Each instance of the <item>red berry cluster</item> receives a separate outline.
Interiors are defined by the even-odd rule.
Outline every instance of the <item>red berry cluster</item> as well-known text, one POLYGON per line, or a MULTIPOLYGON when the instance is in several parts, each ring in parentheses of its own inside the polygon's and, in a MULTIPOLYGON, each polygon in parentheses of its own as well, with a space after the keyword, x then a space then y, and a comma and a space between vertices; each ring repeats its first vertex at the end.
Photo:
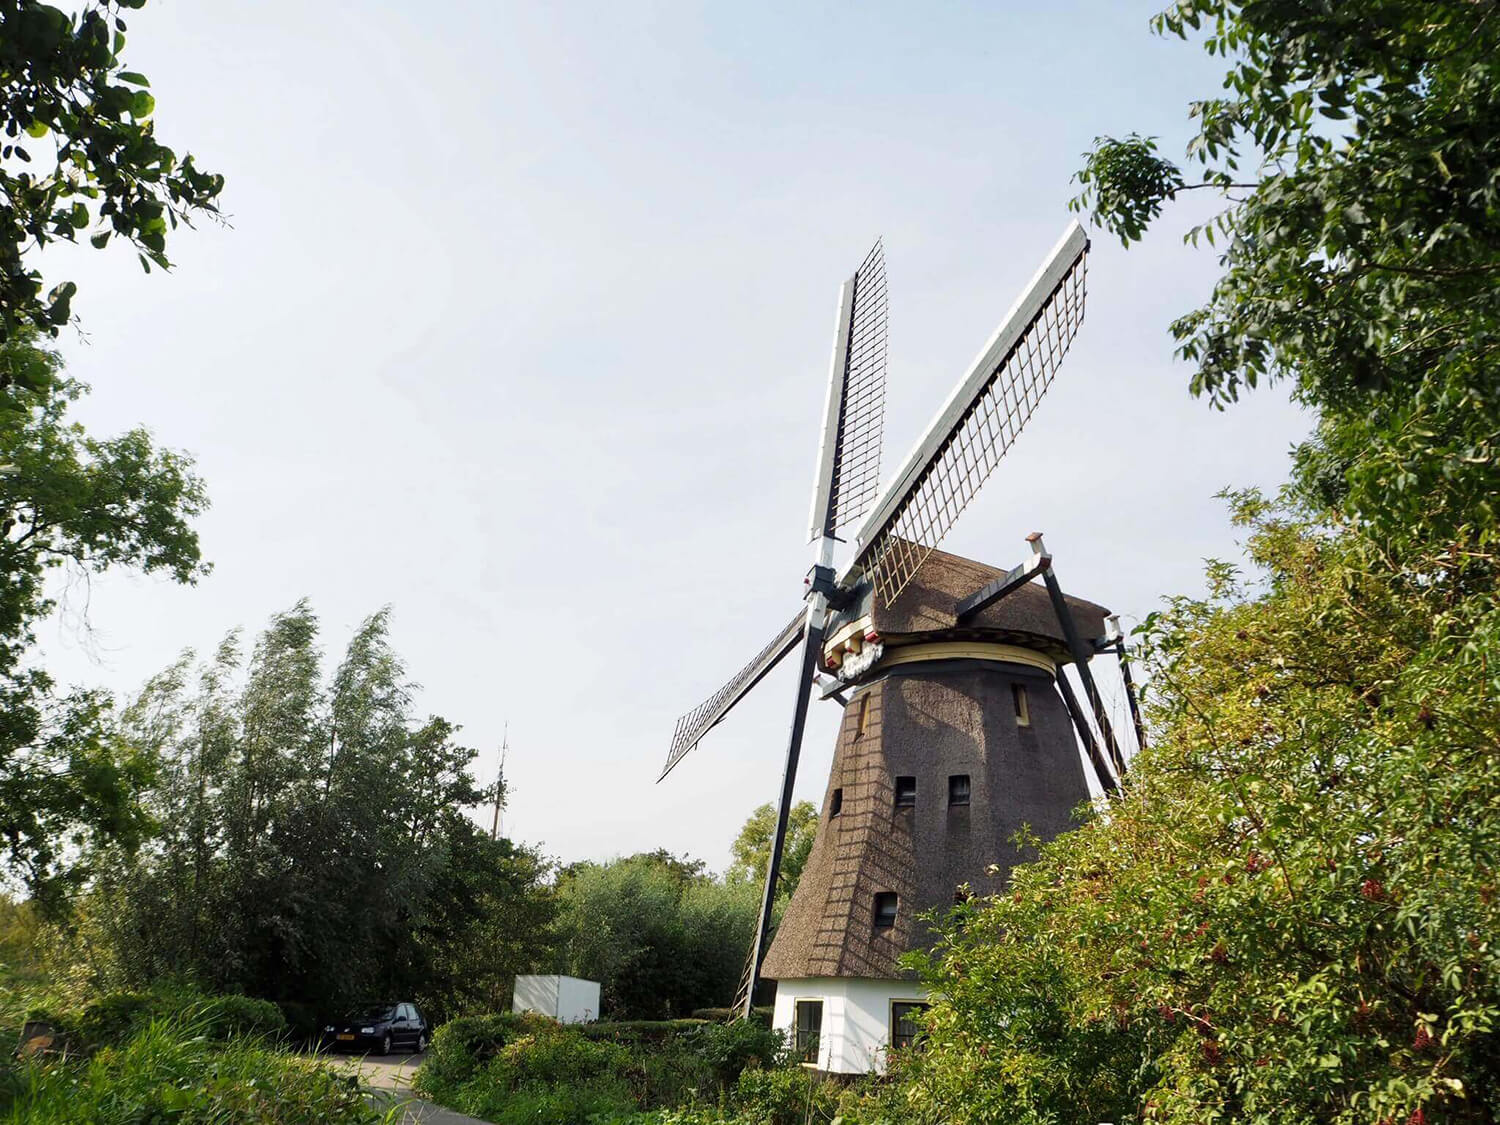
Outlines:
POLYGON ((1360 891, 1361 895, 1368 900, 1377 902, 1385 901, 1388 896, 1386 890, 1380 881, 1372 878, 1367 878, 1361 883, 1360 891))

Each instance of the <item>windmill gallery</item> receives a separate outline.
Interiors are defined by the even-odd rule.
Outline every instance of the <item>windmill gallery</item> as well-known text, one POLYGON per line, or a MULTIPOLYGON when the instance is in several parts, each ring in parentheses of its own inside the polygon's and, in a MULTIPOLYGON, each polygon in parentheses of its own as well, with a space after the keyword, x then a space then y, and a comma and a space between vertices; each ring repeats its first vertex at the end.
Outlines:
POLYGON ((879 486, 886 361, 887 300, 882 249, 878 244, 842 287, 810 519, 813 564, 804 583, 804 606, 758 655, 677 725, 663 777, 784 657, 799 652, 800 670, 759 922, 736 1003, 747 1014, 762 978, 776 983, 773 1020, 808 1065, 839 1074, 880 1070, 887 1050, 909 1041, 925 995, 897 959, 925 943, 924 915, 950 907, 958 895, 993 892, 1004 883, 1009 838, 1025 824, 1044 840, 1066 829, 1090 794, 1086 769, 1102 791, 1112 793, 1142 735, 1122 636, 1106 609, 1063 593, 1039 533, 1029 537, 1030 556, 1008 571, 935 549, 1018 435, 1050 383, 1083 319, 1088 241, 1076 222, 1063 235, 890 482, 879 486), (807 710, 815 693, 844 707, 812 853, 779 925, 772 926, 775 892, 807 710), (1095 655, 1112 655, 1131 711, 1130 732, 1115 729, 1091 667, 1095 655), (833 567, 841 533, 856 525, 852 556, 840 572, 833 567))

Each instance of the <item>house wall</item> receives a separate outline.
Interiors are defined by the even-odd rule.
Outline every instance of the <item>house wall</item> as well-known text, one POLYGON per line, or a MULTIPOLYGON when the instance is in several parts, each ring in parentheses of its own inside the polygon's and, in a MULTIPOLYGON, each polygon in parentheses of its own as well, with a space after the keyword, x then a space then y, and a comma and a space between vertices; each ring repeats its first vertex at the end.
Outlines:
POLYGON ((795 1032, 795 1005, 798 1000, 822 1000, 824 1005, 817 1069, 840 1074, 882 1073, 891 1038, 891 1001, 922 1001, 928 997, 925 989, 912 981, 826 977, 778 980, 772 1027, 788 1036, 788 1043, 795 1032))

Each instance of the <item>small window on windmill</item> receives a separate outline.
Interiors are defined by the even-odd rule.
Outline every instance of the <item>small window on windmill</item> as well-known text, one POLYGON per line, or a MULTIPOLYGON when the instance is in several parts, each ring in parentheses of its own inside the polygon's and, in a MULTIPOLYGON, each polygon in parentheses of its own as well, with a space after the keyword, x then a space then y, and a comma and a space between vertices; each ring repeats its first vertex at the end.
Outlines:
POLYGON ((833 790, 830 798, 829 813, 830 818, 836 817, 840 815, 842 807, 842 788, 840 787, 833 790))
POLYGON ((966 806, 970 804, 971 789, 970 776, 965 774, 950 775, 948 781, 948 801, 949 807, 966 806))
POLYGON ((895 781, 895 791, 894 804, 897 809, 914 807, 916 803, 917 789, 917 782, 915 776, 896 776, 895 781))
POLYGON ((1012 691, 1017 726, 1030 726, 1029 706, 1026 687, 1022 684, 1012 684, 1012 691))
POLYGON ((878 931, 892 928, 896 920, 898 904, 898 895, 894 892, 880 892, 875 895, 873 922, 874 928, 878 931))

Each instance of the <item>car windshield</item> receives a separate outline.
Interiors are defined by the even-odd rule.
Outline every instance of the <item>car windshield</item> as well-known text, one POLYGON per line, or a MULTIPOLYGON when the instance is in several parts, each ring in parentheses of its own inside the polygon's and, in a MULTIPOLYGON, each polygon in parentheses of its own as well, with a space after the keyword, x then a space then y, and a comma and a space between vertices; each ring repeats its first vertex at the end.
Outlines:
POLYGON ((393 1005, 372 1005, 356 1011, 346 1018, 350 1021, 371 1021, 388 1020, 394 1017, 393 1005))

